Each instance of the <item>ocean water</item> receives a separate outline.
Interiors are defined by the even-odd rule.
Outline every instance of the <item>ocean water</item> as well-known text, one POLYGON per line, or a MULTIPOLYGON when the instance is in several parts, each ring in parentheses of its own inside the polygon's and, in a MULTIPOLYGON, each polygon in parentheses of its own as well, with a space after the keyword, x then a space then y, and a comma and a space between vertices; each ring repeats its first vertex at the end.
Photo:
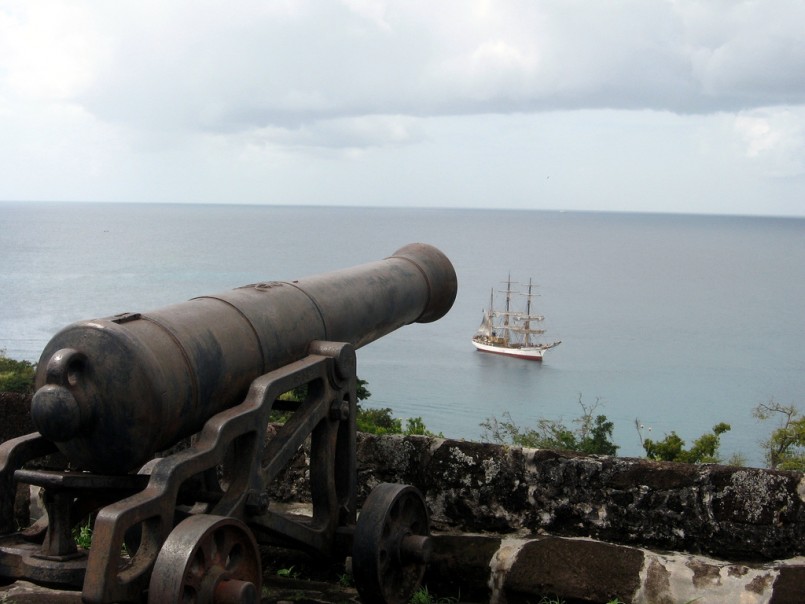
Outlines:
POLYGON ((0 347, 11 357, 35 361, 52 334, 73 321, 151 309, 262 280, 289 280, 384 258, 407 243, 419 241, 436 245, 454 262, 460 286, 454 308, 439 322, 408 326, 358 351, 358 370, 372 394, 365 407, 391 407, 398 418, 422 417, 430 429, 455 438, 479 439, 483 420, 507 412, 524 427, 543 417, 570 422, 581 414, 580 400, 615 422, 614 437, 622 455, 642 455, 635 420, 644 426, 643 435, 658 439, 673 430, 689 442, 722 420, 733 426, 722 438, 722 456, 742 453, 752 465, 763 464, 759 443, 773 428, 752 418, 752 407, 769 400, 805 405, 805 219, 528 211, 405 209, 207 205, 0 203, 0 347), (492 288, 499 289, 510 272, 514 281, 539 283, 537 310, 545 315, 548 335, 564 341, 540 364, 476 352, 470 343, 492 288))

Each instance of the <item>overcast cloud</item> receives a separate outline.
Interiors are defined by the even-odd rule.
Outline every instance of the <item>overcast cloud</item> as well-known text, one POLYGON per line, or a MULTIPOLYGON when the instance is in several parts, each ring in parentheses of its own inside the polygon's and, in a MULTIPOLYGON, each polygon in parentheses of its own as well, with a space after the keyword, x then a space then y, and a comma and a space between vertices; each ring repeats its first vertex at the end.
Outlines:
POLYGON ((805 1, 573 1, 289 1, 19 1, 0 3, 0 200, 69 200, 496 207, 805 215, 805 1))

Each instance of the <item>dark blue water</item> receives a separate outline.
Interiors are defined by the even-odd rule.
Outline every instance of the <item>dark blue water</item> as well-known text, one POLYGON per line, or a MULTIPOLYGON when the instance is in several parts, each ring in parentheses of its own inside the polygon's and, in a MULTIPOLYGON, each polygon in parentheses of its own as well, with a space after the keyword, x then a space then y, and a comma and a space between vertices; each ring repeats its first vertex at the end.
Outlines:
POLYGON ((366 406, 391 407, 399 418, 422 416, 429 428, 453 437, 478 438, 482 420, 507 412, 525 426, 543 417, 569 422, 580 414, 579 397, 616 422, 615 439, 624 455, 642 454, 634 419, 639 419, 655 438, 673 430, 689 441, 724 420, 734 428, 722 437, 722 454, 743 453, 753 465, 763 462, 758 443, 773 427, 755 422, 751 408, 768 399, 805 405, 805 220, 798 219, 558 212, 119 204, 0 204, 0 347, 11 357, 36 361, 48 338, 71 321, 150 309, 265 279, 292 279, 384 258, 406 243, 421 241, 437 246, 452 259, 459 277, 459 293, 452 312, 437 323, 407 327, 358 351, 359 373, 373 393, 366 406), (493 287, 499 287, 510 271, 514 280, 533 278, 540 286, 537 304, 550 336, 564 340, 541 364, 476 353, 469 342, 493 287))

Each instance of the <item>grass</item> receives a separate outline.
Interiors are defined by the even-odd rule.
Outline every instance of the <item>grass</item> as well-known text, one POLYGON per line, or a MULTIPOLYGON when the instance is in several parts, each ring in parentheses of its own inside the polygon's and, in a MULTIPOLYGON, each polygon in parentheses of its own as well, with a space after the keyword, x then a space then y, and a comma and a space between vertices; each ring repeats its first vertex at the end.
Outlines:
POLYGON ((341 587, 354 587, 354 582, 352 576, 348 573, 343 573, 338 576, 338 582, 341 587))
POLYGON ((459 598, 445 597, 438 598, 429 593, 428 588, 425 586, 418 589, 413 595, 409 601, 409 604, 458 604, 459 598))
POLYGON ((73 537, 77 547, 87 550, 90 549, 92 537, 92 530, 91 519, 87 518, 85 523, 80 524, 73 529, 73 537))
POLYGON ((289 578, 294 579, 299 577, 299 573, 294 569, 294 566, 290 566, 289 568, 284 568, 276 570, 276 575, 283 578, 289 578))

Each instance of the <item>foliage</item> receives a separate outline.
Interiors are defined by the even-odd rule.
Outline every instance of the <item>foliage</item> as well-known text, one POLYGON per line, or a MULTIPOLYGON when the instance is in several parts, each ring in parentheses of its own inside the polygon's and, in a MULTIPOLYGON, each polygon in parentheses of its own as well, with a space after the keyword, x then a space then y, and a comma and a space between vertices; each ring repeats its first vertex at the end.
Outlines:
POLYGON ((458 598, 448 597, 437 598, 429 593, 427 586, 423 587, 420 587, 412 596, 409 601, 409 604, 451 604, 459 602, 458 598))
POLYGON ((366 388, 368 382, 357 377, 356 396, 357 401, 367 400, 371 396, 371 392, 366 388))
MULTIPOLYGON (((368 381, 357 378, 356 397, 358 402, 356 419, 357 431, 380 435, 392 434, 440 436, 429 431, 420 416, 406 420, 405 428, 401 419, 393 417, 393 411, 389 408, 365 409, 360 406, 360 402, 369 398, 371 394, 367 387, 368 381)), ((308 385, 304 384, 283 394, 279 398, 285 401, 303 401, 308 393, 308 385)), ((285 412, 273 412, 270 420, 280 423, 286 422, 291 413, 285 412)))
MULTIPOLYGON (((277 400, 284 401, 300 402, 304 401, 308 394, 308 384, 304 383, 280 395, 277 400)), ((358 402, 367 399, 372 395, 366 387, 368 381, 356 378, 357 382, 356 387, 356 398, 358 402)), ((269 417, 270 421, 276 423, 283 424, 289 419, 291 412, 273 410, 269 417)), ((360 416, 360 407, 358 404, 358 413, 360 416)))
POLYGON ((726 461, 726 464, 730 466, 743 467, 748 466, 748 461, 746 456, 741 452, 733 452, 726 461))
MULTIPOLYGON (((391 417, 393 412, 390 408, 374 409, 363 409, 358 403, 356 421, 358 431, 376 434, 394 434, 415 435, 438 436, 427 429, 421 417, 417 417, 406 420, 406 426, 403 430, 401 419, 391 417)), ((357 401, 367 400, 372 394, 367 388, 368 381, 357 378, 357 401)))
POLYGON ((92 530, 91 519, 87 517, 86 521, 74 527, 72 532, 73 534, 73 538, 77 546, 86 550, 90 549, 92 537, 92 530))
POLYGON ((769 438, 761 443, 768 466, 773 469, 805 471, 805 418, 794 405, 783 405, 771 399, 768 403, 761 403, 753 411, 753 415, 762 422, 776 416, 780 420, 780 426, 773 430, 769 438))
POLYGON ((407 435, 444 436, 440 434, 436 434, 428 430, 421 417, 407 418, 404 429, 401 419, 392 417, 393 412, 390 408, 370 409, 364 409, 359 406, 356 419, 358 431, 377 435, 398 434, 407 435))
POLYGON ((615 455, 619 447, 612 442, 613 422, 609 421, 605 415, 593 415, 599 404, 598 398, 592 406, 585 405, 580 395, 578 403, 582 409, 582 415, 574 420, 575 428, 567 427, 563 421, 539 418, 536 428, 521 429, 513 420, 509 413, 505 412, 500 420, 494 417, 487 419, 479 425, 485 430, 482 439, 488 442, 507 443, 525 447, 568 450, 591 454, 615 455))
POLYGON ((369 409, 359 408, 356 420, 358 431, 381 435, 386 434, 398 434, 402 433, 402 420, 392 417, 392 412, 391 408, 369 409))
MULTIPOLYGON (((306 398, 308 391, 308 384, 303 384, 291 390, 280 395, 278 399, 289 401, 302 401, 306 398)), ((372 395, 366 387, 368 382, 359 378, 356 378, 356 397, 357 401, 366 400, 372 395)))
MULTIPOLYGON (((641 442, 648 458, 653 460, 672 461, 687 463, 719 463, 718 451, 720 444, 720 436, 731 429, 729 424, 722 422, 714 426, 711 433, 704 434, 695 440, 689 450, 684 449, 686 442, 673 431, 660 441, 655 441, 651 439, 643 439, 641 434, 641 442)), ((640 424, 637 420, 638 433, 640 433, 640 424)))
POLYGON ((338 575, 338 582, 339 586, 347 588, 354 586, 354 581, 352 575, 348 573, 343 573, 338 575))
POLYGON ((0 350, 0 392, 6 392, 29 393, 33 392, 34 386, 35 365, 30 362, 14 360, 7 357, 4 350, 0 350))
POLYGON ((285 578, 294 579, 299 577, 299 573, 294 569, 294 566, 289 566, 291 567, 278 569, 276 572, 277 577, 285 578))
POLYGON ((402 434, 409 435, 413 435, 434 436, 443 437, 443 433, 436 434, 427 429, 422 418, 420 417, 415 417, 406 420, 406 427, 402 434))

